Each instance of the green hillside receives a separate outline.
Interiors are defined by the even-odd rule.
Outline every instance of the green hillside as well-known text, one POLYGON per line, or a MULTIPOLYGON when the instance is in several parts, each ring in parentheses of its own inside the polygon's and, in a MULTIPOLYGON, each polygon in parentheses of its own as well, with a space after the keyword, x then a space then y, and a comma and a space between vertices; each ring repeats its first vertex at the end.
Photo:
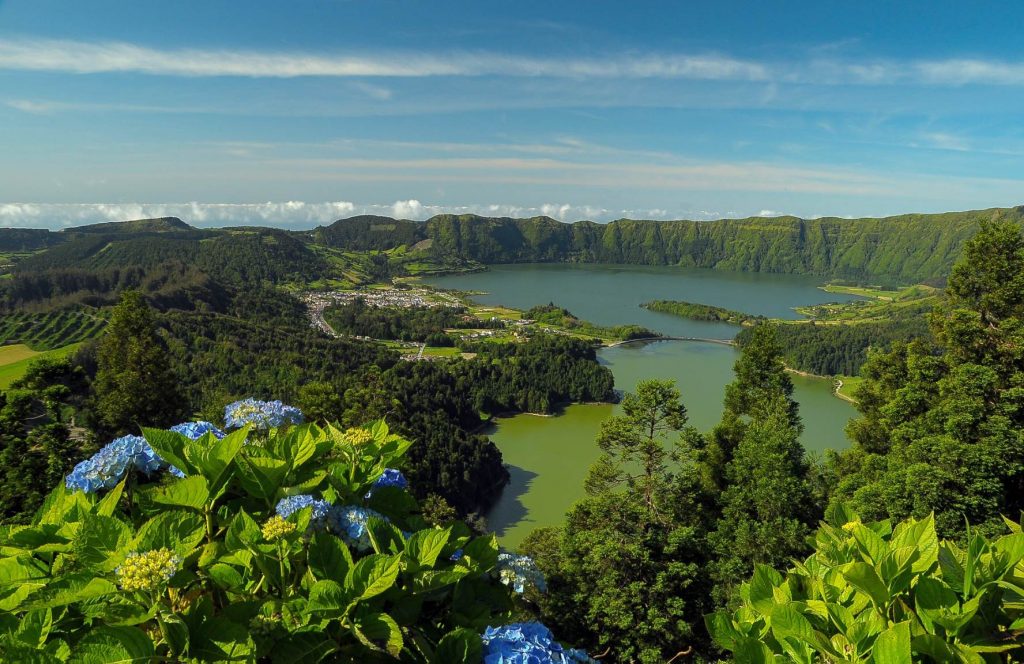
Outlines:
POLYGON ((898 283, 941 282, 948 274, 964 242, 975 232, 983 219, 1024 219, 1024 207, 938 214, 906 215, 875 219, 820 218, 808 221, 794 217, 731 219, 707 222, 618 220, 605 225, 585 221, 567 225, 545 217, 518 219, 439 215, 425 222, 425 233, 436 252, 450 252, 486 263, 557 261, 691 266, 729 270, 820 275, 851 280, 871 279, 898 283))
POLYGON ((82 309, 57 311, 42 313, 12 312, 4 314, 0 321, 0 345, 23 344, 36 351, 45 351, 88 340, 99 335, 107 324, 104 313, 82 309))

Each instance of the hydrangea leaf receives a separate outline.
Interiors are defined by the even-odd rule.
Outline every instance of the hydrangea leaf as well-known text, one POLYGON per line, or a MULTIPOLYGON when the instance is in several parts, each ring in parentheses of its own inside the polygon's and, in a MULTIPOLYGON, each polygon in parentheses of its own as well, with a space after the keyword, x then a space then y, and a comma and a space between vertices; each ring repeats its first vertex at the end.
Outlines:
POLYGON ((197 514, 180 510, 162 512, 147 522, 140 528, 131 548, 140 551, 146 551, 164 548, 170 549, 181 557, 188 555, 200 542, 205 534, 205 525, 203 519, 197 514))
POLYGON ((307 612, 324 613, 331 615, 340 615, 350 602, 350 594, 337 582, 330 580, 322 580, 316 582, 310 590, 308 603, 306 608, 307 612))
POLYGON ((346 546, 335 536, 325 533, 316 533, 313 537, 307 554, 308 566, 313 575, 319 579, 344 579, 353 564, 351 554, 346 546))
POLYGON ((244 456, 238 458, 239 479, 247 491, 258 497, 269 500, 275 497, 289 471, 289 466, 286 461, 265 457, 244 456))
POLYGON ((401 556, 391 556, 375 554, 362 559, 353 566, 346 578, 346 587, 351 589, 359 599, 369 599, 386 591, 394 585, 401 567, 401 556))
POLYGON ((209 482, 212 491, 216 491, 227 476, 231 463, 245 444, 249 431, 249 427, 244 427, 218 440, 211 436, 205 436, 197 440, 187 440, 185 447, 185 455, 209 482), (214 441, 210 445, 211 437, 214 441))
POLYGON ((411 537, 406 545, 406 554, 421 567, 432 568, 435 564, 437 559, 448 542, 450 535, 450 528, 440 529, 421 530, 411 537))
POLYGON ((200 475, 194 475, 175 481, 168 485, 155 488, 148 496, 154 503, 175 507, 181 507, 201 511, 209 499, 210 495, 209 486, 206 478, 200 475))
POLYGON ((301 632, 290 636, 275 643, 270 654, 271 661, 278 662, 287 662, 291 664, 318 664, 337 649, 337 645, 321 633, 301 632))
POLYGON ((440 641, 431 660, 432 664, 472 664, 483 660, 483 645, 480 635, 467 628, 460 628, 446 634, 440 641))
POLYGON ((380 649, 373 641, 382 641, 386 644, 383 649, 394 658, 398 658, 401 653, 404 644, 402 634, 399 627, 392 617, 385 613, 370 613, 357 618, 354 627, 354 632, 359 640, 366 645, 374 649, 380 649))
POLYGON ((157 455, 166 462, 188 473, 195 471, 195 466, 186 459, 185 448, 187 438, 181 434, 171 431, 142 427, 143 437, 157 455))
POLYGON ((153 643, 143 631, 134 627, 118 627, 100 626, 88 631, 81 641, 76 645, 69 660, 70 664, 133 664, 150 661, 155 655, 153 643))
POLYGON ((876 664, 912 664, 910 626, 909 622, 902 622, 893 625, 881 633, 877 638, 873 647, 871 663, 876 664))

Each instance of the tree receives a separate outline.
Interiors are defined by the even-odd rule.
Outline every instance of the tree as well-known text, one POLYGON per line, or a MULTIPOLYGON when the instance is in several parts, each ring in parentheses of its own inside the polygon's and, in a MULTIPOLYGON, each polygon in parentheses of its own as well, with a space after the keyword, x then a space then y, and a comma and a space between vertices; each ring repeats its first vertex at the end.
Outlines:
POLYGON ((777 396, 769 402, 757 405, 760 416, 744 428, 744 435, 725 469, 726 488, 721 497, 721 516, 710 539, 717 555, 714 565, 715 595, 720 604, 727 602, 740 582, 749 575, 756 564, 779 567, 792 557, 805 552, 805 540, 820 513, 812 501, 804 450, 798 439, 800 429, 792 423, 787 399, 777 396))
POLYGON ((95 409, 99 426, 106 434, 117 435, 139 430, 139 423, 155 426, 170 426, 185 414, 184 400, 178 379, 171 368, 165 344, 157 333, 153 315, 140 293, 130 290, 122 295, 120 302, 114 309, 106 333, 99 343, 97 355, 97 370, 94 386, 95 409))
POLYGON ((545 619, 595 652, 608 650, 613 661, 663 662, 695 645, 701 646, 703 637, 694 629, 709 606, 708 597, 706 522, 708 498, 702 491, 689 446, 698 433, 686 427, 685 409, 672 382, 651 380, 639 383, 636 393, 623 398, 622 413, 605 421, 598 439, 603 455, 593 466, 585 484, 588 496, 569 511, 564 528, 537 530, 521 547, 535 559, 548 578, 549 595, 538 599, 545 619))
POLYGON ((866 519, 925 517, 934 511, 937 530, 946 537, 962 533, 965 518, 985 531, 996 532, 1002 530, 1002 514, 1017 514, 1024 505, 1024 299, 1024 242, 1019 224, 986 222, 968 243, 948 282, 944 302, 929 319, 936 344, 917 343, 897 347, 890 353, 873 355, 862 372, 866 379, 858 395, 860 416, 848 429, 856 445, 838 460, 840 479, 833 502, 848 500, 866 519))
POLYGON ((730 462, 750 423, 762 420, 774 414, 777 407, 784 407, 788 423, 799 435, 803 429, 796 401, 792 399, 793 386, 785 366, 774 325, 760 324, 755 326, 734 367, 736 378, 726 386, 722 421, 711 433, 702 457, 705 479, 710 489, 723 489, 726 481, 722 474, 730 462))

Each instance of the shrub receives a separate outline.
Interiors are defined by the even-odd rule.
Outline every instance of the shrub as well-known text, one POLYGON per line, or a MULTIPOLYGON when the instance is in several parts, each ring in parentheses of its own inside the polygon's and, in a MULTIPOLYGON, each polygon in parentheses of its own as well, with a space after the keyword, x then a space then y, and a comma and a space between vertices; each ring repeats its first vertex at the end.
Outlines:
POLYGON ((915 661, 986 663, 1007 661, 1024 643, 1024 535, 1019 524, 1006 521, 1012 532, 992 542, 968 529, 964 548, 951 541, 938 541, 933 518, 903 521, 894 527, 887 521, 863 525, 854 513, 841 506, 832 510, 816 536, 816 551, 802 563, 795 563, 784 577, 769 567, 757 566, 752 579, 741 588, 742 604, 733 614, 721 610, 705 620, 714 640, 741 662, 847 662, 908 663, 915 661))
POLYGON ((249 424, 227 435, 205 422, 171 431, 144 429, 142 438, 120 443, 80 467, 48 497, 30 525, 0 527, 0 660, 33 662, 191 661, 284 662, 480 662, 485 653, 481 636, 488 627, 510 623, 515 606, 494 535, 473 537, 464 523, 429 526, 399 473, 388 468, 398 464, 411 444, 379 422, 355 430, 307 424, 259 431, 249 424))

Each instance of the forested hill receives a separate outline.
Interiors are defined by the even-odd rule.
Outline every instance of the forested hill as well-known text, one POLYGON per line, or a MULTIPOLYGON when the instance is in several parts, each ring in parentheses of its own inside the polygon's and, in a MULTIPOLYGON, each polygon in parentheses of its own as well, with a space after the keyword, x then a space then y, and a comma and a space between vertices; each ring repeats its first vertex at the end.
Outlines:
POLYGON ((196 229, 177 217, 162 217, 113 222, 105 222, 65 229, 61 232, 68 233, 128 233, 188 231, 196 229))
POLYGON ((794 217, 725 219, 710 222, 619 220, 606 224, 584 221, 568 224, 544 216, 523 219, 482 217, 475 215, 439 215, 421 223, 366 216, 338 221, 315 232, 316 241, 340 248, 361 249, 387 249, 397 245, 432 240, 430 250, 437 255, 454 255, 486 263, 547 262, 586 262, 655 265, 679 265, 732 270, 823 275, 835 278, 881 280, 887 282, 940 282, 946 277, 964 242, 975 232, 981 219, 1024 220, 1024 206, 937 214, 913 214, 882 218, 848 219, 835 218, 803 219, 794 217))

